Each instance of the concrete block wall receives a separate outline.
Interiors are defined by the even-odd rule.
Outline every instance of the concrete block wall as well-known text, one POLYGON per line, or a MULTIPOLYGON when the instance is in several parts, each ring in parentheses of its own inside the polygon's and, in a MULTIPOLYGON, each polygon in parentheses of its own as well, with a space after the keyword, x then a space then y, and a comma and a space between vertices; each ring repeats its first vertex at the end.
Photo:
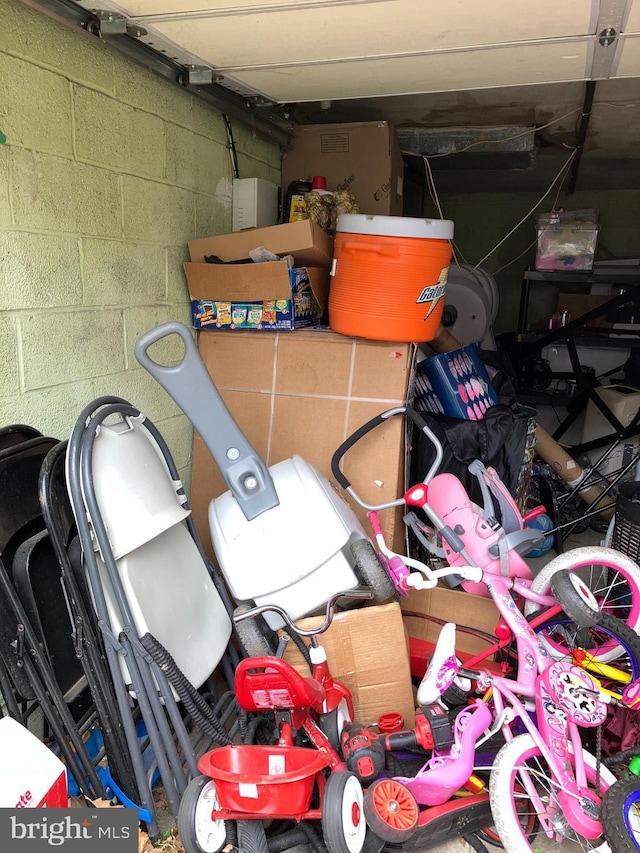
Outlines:
MULTIPOLYGON (((133 345, 142 333, 169 319, 190 324, 188 296, 182 268, 188 240, 231 230, 232 167, 223 117, 203 102, 116 53, 92 37, 70 29, 18 0, 0 0, 0 128, 8 140, 0 149, 0 381, 0 426, 24 422, 53 437, 67 438, 82 408, 101 395, 122 396, 150 416, 167 440, 182 475, 189 482, 192 430, 187 420, 158 385, 134 360, 133 345)), ((233 121, 240 175, 280 182, 280 146, 233 121)), ((173 353, 166 349, 156 357, 170 359, 173 353)))

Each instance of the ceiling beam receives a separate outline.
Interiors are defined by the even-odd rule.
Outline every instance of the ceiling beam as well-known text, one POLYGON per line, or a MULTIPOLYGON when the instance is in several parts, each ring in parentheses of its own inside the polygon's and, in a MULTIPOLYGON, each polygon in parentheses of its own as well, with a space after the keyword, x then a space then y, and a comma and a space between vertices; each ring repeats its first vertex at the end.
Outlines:
POLYGON ((147 46, 136 37, 136 30, 140 29, 139 25, 133 22, 127 27, 125 33, 106 34, 102 29, 99 15, 70 0, 21 0, 26 4, 85 35, 89 35, 142 65, 170 82, 174 83, 222 113, 245 124, 284 147, 289 145, 293 123, 259 100, 254 101, 215 82, 196 85, 190 82, 190 67, 182 65, 147 46))
POLYGON ((591 64, 587 74, 591 80, 606 79, 611 76, 617 54, 621 50, 620 35, 626 23, 631 0, 601 0, 595 31, 596 38, 593 45, 591 64))

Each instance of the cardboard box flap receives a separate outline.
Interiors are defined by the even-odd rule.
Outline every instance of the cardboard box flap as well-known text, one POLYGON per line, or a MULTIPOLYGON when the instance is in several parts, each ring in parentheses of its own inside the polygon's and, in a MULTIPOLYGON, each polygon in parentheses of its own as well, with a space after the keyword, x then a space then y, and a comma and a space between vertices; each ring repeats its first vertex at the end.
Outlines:
MULTIPOLYGON (((401 714, 407 727, 411 728, 414 723, 414 701, 409 667, 408 646, 399 604, 393 603, 374 605, 336 613, 329 629, 318 638, 325 650, 332 675, 349 689, 353 698, 355 719, 365 725, 375 724, 380 715, 393 711, 401 714)), ((288 643, 283 658, 304 676, 309 676, 309 667, 293 643, 288 643)), ((325 617, 309 617, 296 622, 303 628, 319 627, 325 617)))
POLYGON ((191 299, 219 301, 236 301, 240 302, 282 299, 291 299, 291 292, 288 260, 258 264, 251 263, 234 265, 231 269, 225 265, 201 263, 184 263, 191 299), (256 267, 259 267, 259 276, 257 272, 256 267))
POLYGON ((324 309, 328 307, 329 290, 330 280, 329 271, 325 269, 310 267, 306 267, 309 278, 309 282, 313 293, 319 306, 324 309))
POLYGON ((225 263, 240 260, 248 259, 251 251, 261 246, 279 256, 290 254, 294 257, 295 266, 307 266, 330 267, 333 256, 333 238, 310 220, 299 221, 263 228, 249 229, 232 233, 189 241, 190 258, 192 262, 203 262, 206 256, 215 255, 225 263))

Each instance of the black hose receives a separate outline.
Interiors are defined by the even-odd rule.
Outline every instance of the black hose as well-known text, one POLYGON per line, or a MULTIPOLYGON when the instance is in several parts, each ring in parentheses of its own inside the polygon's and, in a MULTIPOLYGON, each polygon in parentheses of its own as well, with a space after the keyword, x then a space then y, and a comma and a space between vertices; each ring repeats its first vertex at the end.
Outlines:
POLYGON ((269 853, 279 853, 292 847, 300 845, 306 845, 308 842, 308 836, 300 826, 295 826, 290 829, 282 833, 275 836, 268 837, 267 841, 269 853))
POLYGON ((307 842, 314 853, 327 853, 327 848, 321 835, 311 823, 307 821, 302 821, 299 826, 305 834, 307 839, 307 842))
POLYGON ((179 668, 168 650, 154 637, 149 632, 139 638, 142 645, 172 685, 190 716, 203 732, 220 746, 231 744, 232 740, 212 711, 210 707, 179 668))
POLYGON ((640 745, 636 745, 624 751, 602 758, 602 764, 606 767, 615 767, 617 764, 626 763, 636 756, 640 755, 640 745))
POLYGON ((287 633, 300 652, 307 664, 311 673, 313 673, 313 667, 310 656, 309 648, 300 636, 293 631, 287 633))
POLYGON ((462 836, 463 840, 475 851, 478 853, 487 853, 487 848, 476 835, 470 834, 462 836))

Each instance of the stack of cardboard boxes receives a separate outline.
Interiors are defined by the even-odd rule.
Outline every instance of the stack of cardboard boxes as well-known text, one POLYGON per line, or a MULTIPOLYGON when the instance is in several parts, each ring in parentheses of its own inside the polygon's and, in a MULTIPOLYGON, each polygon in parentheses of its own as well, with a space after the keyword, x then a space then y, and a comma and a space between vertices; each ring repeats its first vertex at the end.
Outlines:
MULTIPOLYGON (((332 454, 358 427, 387 409, 403 406, 410 392, 414 366, 414 345, 350 338, 331 332, 325 324, 334 241, 309 219, 195 240, 189 243, 190 261, 184 265, 201 356, 221 395, 243 432, 269 466, 298 453, 316 467, 338 488, 331 471, 332 454), (278 261, 251 263, 250 259, 266 250, 282 258, 278 261)), ((323 637, 335 676, 346 682, 355 694, 357 718, 372 723, 378 714, 398 710, 412 726, 413 704, 406 633, 428 641, 433 637, 420 619, 405 620, 397 603, 343 612, 323 637)), ((402 160, 393 129, 385 123, 299 127, 283 162, 283 182, 325 174, 329 190, 347 189, 355 195, 363 214, 402 214, 402 160)), ((368 504, 383 504, 402 496, 405 485, 405 450, 403 418, 393 418, 358 441, 344 456, 342 467, 358 495, 368 504)), ((223 479, 199 435, 194 442, 191 506, 204 543, 212 558, 207 516, 209 502, 227 489, 223 479)), ((405 554, 402 509, 384 509, 380 518, 388 545, 405 554)), ((409 611, 427 607, 443 612, 438 589, 426 596, 417 594, 406 600, 409 611)), ((349 500, 367 528, 366 510, 349 500)), ((441 590, 449 596, 465 595, 441 590)))

